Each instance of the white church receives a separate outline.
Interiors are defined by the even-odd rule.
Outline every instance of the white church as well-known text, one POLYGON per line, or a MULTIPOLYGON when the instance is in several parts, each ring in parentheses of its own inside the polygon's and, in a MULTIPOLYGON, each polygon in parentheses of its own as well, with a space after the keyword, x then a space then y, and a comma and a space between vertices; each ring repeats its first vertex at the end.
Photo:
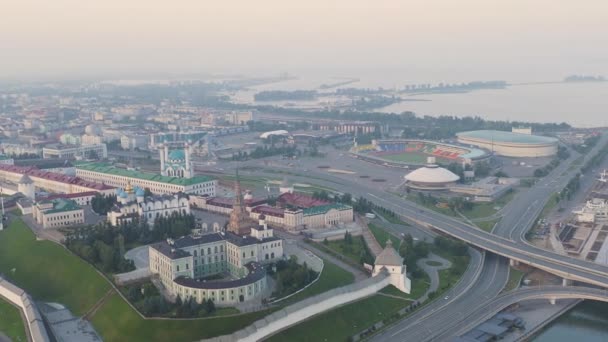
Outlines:
POLYGON ((145 196, 145 191, 141 188, 133 188, 130 183, 123 189, 117 189, 117 197, 118 201, 107 214, 107 219, 110 224, 114 226, 118 226, 122 223, 127 223, 131 221, 135 218, 146 220, 149 225, 153 225, 156 218, 163 216, 168 217, 174 213, 178 213, 186 215, 190 213, 190 207, 188 195, 184 193, 145 196))

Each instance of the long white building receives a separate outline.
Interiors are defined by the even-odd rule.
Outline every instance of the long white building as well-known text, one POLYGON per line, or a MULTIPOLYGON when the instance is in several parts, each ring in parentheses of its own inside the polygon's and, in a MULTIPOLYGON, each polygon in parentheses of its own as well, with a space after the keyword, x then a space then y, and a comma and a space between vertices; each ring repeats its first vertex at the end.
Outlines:
POLYGON ((104 184, 100 182, 90 181, 77 177, 70 176, 62 174, 38 169, 34 167, 26 167, 0 164, 0 181, 14 184, 18 184, 25 174, 33 181, 35 188, 41 189, 53 193, 69 194, 87 192, 93 191, 108 195, 114 193, 114 187, 104 184))
POLYGON ((119 188, 126 188, 128 184, 145 189, 146 187, 152 192, 156 194, 169 194, 181 192, 191 194, 215 196, 216 192, 217 181, 210 177, 199 175, 192 176, 191 178, 184 178, 164 176, 157 174, 142 172, 133 170, 121 169, 105 163, 77 163, 76 168, 76 176, 92 182, 99 182, 119 188))
POLYGON ((44 158, 72 159, 81 158, 90 158, 94 157, 101 158, 107 158, 107 149, 106 144, 103 143, 99 144, 94 144, 77 146, 67 145, 62 145, 43 147, 42 153, 44 158))

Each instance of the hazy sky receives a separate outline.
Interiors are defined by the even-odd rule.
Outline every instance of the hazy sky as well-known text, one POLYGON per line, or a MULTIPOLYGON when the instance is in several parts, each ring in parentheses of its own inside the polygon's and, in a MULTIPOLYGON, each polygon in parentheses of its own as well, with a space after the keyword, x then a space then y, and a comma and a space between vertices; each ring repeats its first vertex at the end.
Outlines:
POLYGON ((210 71, 239 72, 251 70, 352 69, 398 68, 428 70, 475 70, 482 73, 499 70, 501 74, 542 71, 561 73, 608 73, 608 0, 602 0, 346 0, 93 0, 0 0, 0 78, 60 75, 71 77, 109 73, 118 74, 210 71))

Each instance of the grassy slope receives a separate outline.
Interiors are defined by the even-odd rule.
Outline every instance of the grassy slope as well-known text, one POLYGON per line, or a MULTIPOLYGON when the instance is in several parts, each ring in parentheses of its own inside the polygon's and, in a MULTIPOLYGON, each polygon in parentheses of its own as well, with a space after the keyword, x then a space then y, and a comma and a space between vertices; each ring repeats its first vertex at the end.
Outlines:
POLYGON ((0 232, 0 271, 18 286, 24 289, 38 300, 43 300, 59 302, 66 305, 77 315, 82 315, 98 301, 111 286, 87 263, 69 253, 67 250, 49 241, 36 241, 34 234, 27 227, 23 221, 18 219, 11 223, 7 230, 0 232))
POLYGON ((108 342, 128 340, 133 342, 164 341, 192 341, 230 333, 242 328, 265 316, 268 312, 261 312, 231 317, 201 320, 143 320, 118 294, 113 294, 101 307, 93 317, 92 322, 94 326, 101 335, 104 341, 108 342))
POLYGON ((409 305, 409 301, 401 300, 380 295, 375 295, 350 304, 345 305, 314 317, 306 321, 269 338, 265 341, 279 342, 288 341, 292 342, 303 341, 344 341, 350 336, 385 318, 390 316, 405 306, 409 305))
POLYGON ((1 298, 0 299, 0 332, 4 333, 7 336, 15 342, 27 341, 25 327, 18 308, 1 298))
POLYGON ((318 281, 303 291, 283 301, 279 302, 282 305, 288 305, 304 299, 338 287, 344 286, 353 283, 354 279, 353 274, 345 270, 326 260, 324 260, 324 268, 318 281))
MULTIPOLYGON (((49 241, 36 241, 33 234, 20 219, 11 224, 7 230, 0 232, 0 271, 10 276, 11 280, 31 294, 38 300, 44 300, 63 303, 78 315, 82 314, 103 296, 110 286, 91 266, 61 247, 49 241)), ((207 320, 143 320, 118 294, 112 294, 94 315, 92 322, 95 328, 105 341, 124 341, 127 336, 129 341, 191 341, 231 332, 244 327, 267 314, 266 312, 207 320)))
POLYGON ((400 244, 400 239, 391 234, 382 228, 374 224, 370 223, 368 226, 370 230, 382 248, 384 248, 389 238, 390 238, 393 245, 396 249, 400 244))

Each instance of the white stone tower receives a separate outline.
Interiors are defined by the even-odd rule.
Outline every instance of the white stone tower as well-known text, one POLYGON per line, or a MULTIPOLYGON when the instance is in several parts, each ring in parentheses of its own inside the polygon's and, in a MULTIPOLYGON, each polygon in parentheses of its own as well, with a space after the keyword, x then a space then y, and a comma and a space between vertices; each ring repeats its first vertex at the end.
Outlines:
POLYGON ((18 192, 20 192, 32 201, 35 200, 35 187, 34 183, 28 175, 24 174, 21 178, 18 183, 18 192))

